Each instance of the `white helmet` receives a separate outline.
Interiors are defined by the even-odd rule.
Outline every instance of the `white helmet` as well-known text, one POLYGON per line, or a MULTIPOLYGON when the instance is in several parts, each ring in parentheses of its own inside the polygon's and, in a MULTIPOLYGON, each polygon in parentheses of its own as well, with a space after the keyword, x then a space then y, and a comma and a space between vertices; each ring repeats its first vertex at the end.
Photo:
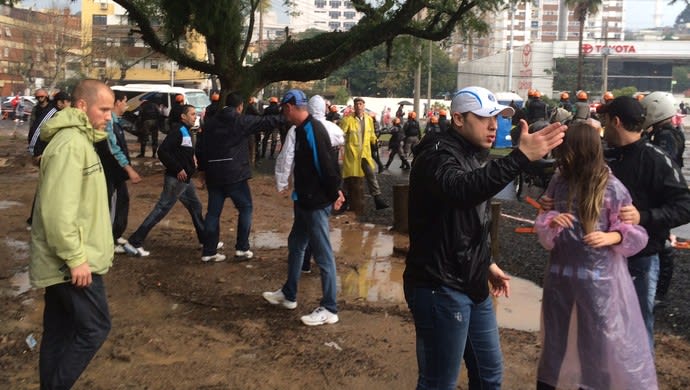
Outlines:
POLYGON ((646 111, 645 120, 642 127, 645 129, 660 122, 670 118, 676 115, 676 110, 675 99, 671 93, 658 91, 657 92, 653 92, 643 98, 641 104, 646 111))

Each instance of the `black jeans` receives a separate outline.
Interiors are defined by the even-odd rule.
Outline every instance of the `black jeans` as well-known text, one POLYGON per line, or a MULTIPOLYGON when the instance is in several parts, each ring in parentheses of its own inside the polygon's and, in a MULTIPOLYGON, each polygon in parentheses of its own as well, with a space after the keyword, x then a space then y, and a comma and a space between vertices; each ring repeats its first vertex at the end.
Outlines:
POLYGON ((108 185, 108 197, 114 242, 116 242, 117 238, 120 238, 126 229, 128 222, 128 213, 130 200, 126 180, 119 183, 108 185))
POLYGON ((41 389, 68 389, 72 387, 106 339, 111 327, 111 323, 103 280, 100 275, 93 274, 92 284, 87 288, 77 288, 68 282, 46 287, 44 296, 45 302, 43 325, 43 333, 40 349, 39 368, 41 389))

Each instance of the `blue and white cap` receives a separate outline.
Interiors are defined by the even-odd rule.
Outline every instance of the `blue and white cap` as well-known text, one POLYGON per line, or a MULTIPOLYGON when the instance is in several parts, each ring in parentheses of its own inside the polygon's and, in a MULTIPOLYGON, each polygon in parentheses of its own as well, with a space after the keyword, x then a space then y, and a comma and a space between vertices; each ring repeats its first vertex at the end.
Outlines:
POLYGON ((298 106, 304 106, 304 107, 308 106, 308 100, 305 94, 302 90, 296 89, 288 90, 281 100, 280 104, 281 106, 289 103, 298 106))
POLYGON ((512 116, 515 112, 512 107, 499 104, 494 94, 485 88, 473 86, 464 88, 457 92, 453 98, 451 104, 451 112, 465 113, 470 112, 482 117, 493 117, 498 115, 507 116, 512 116))

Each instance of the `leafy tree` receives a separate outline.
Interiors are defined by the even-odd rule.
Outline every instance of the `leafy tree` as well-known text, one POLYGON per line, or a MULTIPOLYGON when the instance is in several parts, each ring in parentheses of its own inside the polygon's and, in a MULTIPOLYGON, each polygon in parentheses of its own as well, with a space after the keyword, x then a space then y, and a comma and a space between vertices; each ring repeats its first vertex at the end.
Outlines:
POLYGON ((678 15, 675 21, 675 26, 678 27, 682 26, 685 24, 690 23, 690 4, 687 4, 683 11, 678 15))
MULTIPOLYGON (((238 90, 250 94, 273 82, 286 80, 305 81, 322 79, 359 54, 384 43, 390 48, 396 36, 407 35, 437 42, 447 37, 457 28, 465 34, 486 32, 490 26, 481 18, 484 13, 498 11, 504 0, 424 0, 386 1, 351 0, 354 8, 365 15, 350 31, 323 32, 311 38, 297 39, 288 33, 285 41, 274 47, 268 47, 262 58, 250 66, 244 64, 253 33, 255 12, 261 4, 261 0, 114 0, 127 10, 130 18, 137 26, 142 38, 153 50, 162 53, 186 67, 217 76, 223 90, 238 90), (208 62, 192 56, 181 43, 193 32, 203 37, 212 59, 208 62), (161 22, 161 32, 155 28, 157 20, 161 22)), ((286 5, 291 5, 290 0, 285 0, 286 5)))
POLYGON ((579 23, 578 61, 577 76, 577 89, 579 90, 583 88, 583 70, 584 58, 582 48, 583 43, 584 27, 587 16, 590 15, 596 14, 602 4, 602 0, 565 0, 565 4, 571 9, 572 9, 579 23))
POLYGON ((672 69, 673 79, 677 82, 673 87, 673 92, 680 93, 686 90, 690 89, 690 77, 689 79, 690 71, 690 66, 677 66, 672 69))

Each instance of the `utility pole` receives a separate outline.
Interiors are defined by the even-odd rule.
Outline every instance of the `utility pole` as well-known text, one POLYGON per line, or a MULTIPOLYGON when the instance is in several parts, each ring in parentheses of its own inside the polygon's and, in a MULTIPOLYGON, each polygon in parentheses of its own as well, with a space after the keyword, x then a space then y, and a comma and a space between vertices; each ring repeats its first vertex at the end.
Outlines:
POLYGON ((432 87, 432 49, 433 41, 429 40, 429 54, 428 73, 427 94, 428 98, 428 102, 427 111, 431 109, 431 105, 432 93, 431 89, 432 87))
POLYGON ((514 30, 514 23, 515 19, 516 5, 515 1, 511 1, 510 10, 510 35, 508 53, 508 77, 506 91, 513 91, 512 85, 513 71, 513 62, 514 30))
POLYGON ((608 89, 608 57, 610 54, 610 49, 608 46, 608 44, 607 20, 603 19, 603 23, 602 30, 604 37, 604 47, 602 50, 602 97, 604 93, 605 94, 608 89))
MULTIPOLYGON (((414 108, 418 115, 420 114, 420 106, 421 86, 422 52, 421 39, 420 41, 419 50, 419 54, 417 62, 417 68, 415 73, 414 84, 414 94, 413 98, 414 108)), ((420 118, 422 116, 417 116, 420 118)))

